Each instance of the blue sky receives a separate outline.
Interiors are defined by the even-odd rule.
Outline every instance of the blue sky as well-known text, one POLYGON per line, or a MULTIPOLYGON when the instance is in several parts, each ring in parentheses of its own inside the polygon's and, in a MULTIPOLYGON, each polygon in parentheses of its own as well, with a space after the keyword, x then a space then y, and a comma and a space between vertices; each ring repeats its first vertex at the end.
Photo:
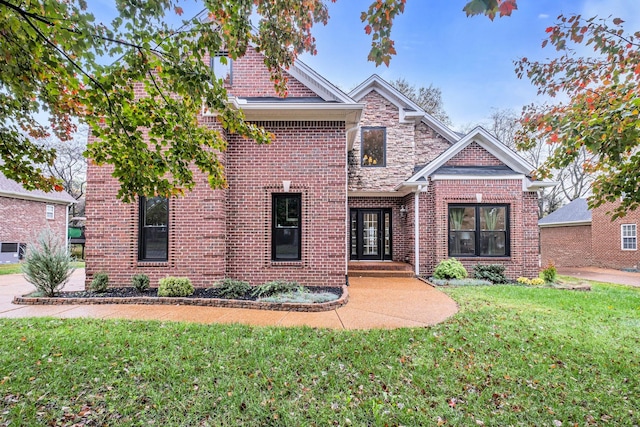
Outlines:
POLYGON ((515 74, 513 61, 523 56, 533 59, 544 59, 554 55, 555 51, 549 48, 541 49, 541 43, 545 36, 545 29, 553 24, 559 14, 576 14, 620 17, 625 20, 627 29, 640 30, 640 0, 518 0, 518 9, 508 18, 496 18, 493 22, 483 16, 467 18, 462 9, 467 0, 408 0, 404 14, 395 21, 392 34, 398 54, 393 58, 389 67, 384 66, 376 67, 366 59, 371 40, 364 33, 359 13, 366 9, 372 0, 339 0, 334 4, 330 4, 330 21, 326 27, 318 26, 314 31, 318 46, 318 56, 305 55, 302 60, 343 90, 349 91, 374 72, 389 81, 402 77, 419 86, 435 85, 442 90, 444 108, 452 119, 454 128, 464 128, 484 122, 493 109, 512 109, 519 113, 523 105, 538 101, 535 88, 526 80, 519 80, 515 74))

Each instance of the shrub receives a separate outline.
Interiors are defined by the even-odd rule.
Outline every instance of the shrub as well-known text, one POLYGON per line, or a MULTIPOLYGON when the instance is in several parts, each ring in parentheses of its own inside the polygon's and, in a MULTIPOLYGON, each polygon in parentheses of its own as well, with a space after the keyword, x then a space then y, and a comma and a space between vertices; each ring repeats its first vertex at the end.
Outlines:
POLYGON ((525 285, 531 285, 531 280, 525 277, 518 277, 516 280, 517 283, 525 285))
POLYGON ((56 235, 49 229, 45 229, 38 237, 35 243, 30 243, 27 247, 22 269, 25 279, 30 283, 35 286, 36 290, 42 294, 50 297, 63 288, 68 281, 74 269, 72 266, 73 259, 67 250, 63 239, 56 235))
POLYGON ((553 262, 549 262, 549 264, 542 270, 540 274, 541 278, 542 279, 547 283, 554 283, 556 280, 557 274, 557 270, 553 262))
POLYGON ((333 301, 339 298, 336 294, 329 292, 314 293, 307 290, 295 290, 295 291, 278 294, 267 297, 261 298, 258 301, 276 303, 320 303, 333 301))
POLYGON ((474 266, 474 278, 484 280, 490 281, 495 284, 501 284, 509 282, 504 274, 505 266, 497 264, 493 264, 487 265, 478 264, 474 266))
POLYGON ((545 282, 543 279, 539 278, 534 278, 529 281, 530 286, 531 285, 538 286, 545 284, 545 282))
POLYGON ((437 279, 432 276, 429 280, 430 283, 437 286, 483 286, 492 285, 491 281, 476 279, 469 278, 461 279, 437 279))
POLYGON ((148 290, 150 286, 150 281, 149 277, 145 274, 137 274, 132 277, 131 281, 134 288, 140 292, 144 292, 148 290))
POLYGON ((441 261, 435 269, 433 276, 436 279, 462 279, 467 278, 468 274, 461 262, 454 258, 450 258, 441 261))
POLYGON ((109 278, 107 273, 103 272, 97 272, 94 276, 90 286, 90 289, 96 292, 101 293, 106 292, 109 284, 109 278))
POLYGON ((184 297, 189 296, 193 294, 195 290, 191 282, 188 278, 172 277, 166 277, 159 280, 158 296, 163 297, 184 297))
POLYGON ((290 292, 297 290, 307 290, 296 282, 288 282, 279 280, 275 280, 254 287, 251 293, 253 297, 261 298, 283 293, 290 292))
POLYGON ((216 285, 215 287, 224 298, 236 299, 244 296, 251 290, 251 286, 248 282, 244 281, 227 278, 225 278, 216 285))

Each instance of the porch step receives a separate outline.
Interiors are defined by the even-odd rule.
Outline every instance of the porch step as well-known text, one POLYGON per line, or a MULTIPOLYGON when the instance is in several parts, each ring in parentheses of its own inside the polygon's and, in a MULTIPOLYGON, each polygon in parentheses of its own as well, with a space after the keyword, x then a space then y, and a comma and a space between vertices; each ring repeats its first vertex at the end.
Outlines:
POLYGON ((360 261, 356 262, 349 262, 348 267, 348 275, 351 277, 414 277, 413 268, 410 264, 398 262, 375 262, 360 261))
POLYGON ((413 271, 389 270, 351 270, 347 273, 349 277, 397 277, 414 277, 413 271))

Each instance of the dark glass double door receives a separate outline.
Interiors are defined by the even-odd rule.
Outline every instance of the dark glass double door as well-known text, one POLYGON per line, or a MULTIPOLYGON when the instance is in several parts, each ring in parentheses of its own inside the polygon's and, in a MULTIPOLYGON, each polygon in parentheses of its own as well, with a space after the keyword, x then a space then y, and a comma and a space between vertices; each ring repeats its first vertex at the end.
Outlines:
POLYGON ((392 260, 392 236, 391 213, 391 209, 350 209, 350 258, 356 260, 392 260))

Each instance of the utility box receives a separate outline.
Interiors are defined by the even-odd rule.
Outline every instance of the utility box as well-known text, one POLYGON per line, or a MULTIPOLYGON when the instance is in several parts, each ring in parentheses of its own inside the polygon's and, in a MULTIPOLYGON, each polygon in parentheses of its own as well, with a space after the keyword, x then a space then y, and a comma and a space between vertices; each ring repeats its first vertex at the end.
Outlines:
POLYGON ((20 243, 2 242, 0 245, 0 264, 8 264, 17 263, 23 259, 26 247, 26 244, 20 243))

